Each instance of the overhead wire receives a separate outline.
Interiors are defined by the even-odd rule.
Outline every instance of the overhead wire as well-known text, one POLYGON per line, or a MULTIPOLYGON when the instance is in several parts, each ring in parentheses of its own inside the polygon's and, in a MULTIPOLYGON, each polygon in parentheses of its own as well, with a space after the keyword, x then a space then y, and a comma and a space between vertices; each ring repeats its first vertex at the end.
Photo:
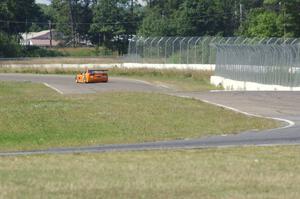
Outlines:
MULTIPOLYGON (((89 22, 77 22, 74 24, 82 25, 91 25, 96 24, 107 25, 111 25, 130 24, 137 24, 140 22, 136 21, 120 21, 118 22, 105 22, 101 23, 93 22, 87 23, 89 22)), ((49 20, 48 22, 34 21, 25 21, 7 20, 1 20, 0 18, 0 23, 15 24, 34 24, 45 25, 49 24, 49 20)), ((216 17, 225 16, 234 16, 234 13, 230 12, 221 13, 205 14, 204 13, 200 15, 193 17, 186 17, 189 19, 204 19, 208 17, 218 16, 216 17)), ((70 23, 62 22, 64 23, 55 22, 51 22, 52 25, 71 25, 74 23, 68 22, 70 23)), ((162 17, 164 17, 163 15, 162 17)))

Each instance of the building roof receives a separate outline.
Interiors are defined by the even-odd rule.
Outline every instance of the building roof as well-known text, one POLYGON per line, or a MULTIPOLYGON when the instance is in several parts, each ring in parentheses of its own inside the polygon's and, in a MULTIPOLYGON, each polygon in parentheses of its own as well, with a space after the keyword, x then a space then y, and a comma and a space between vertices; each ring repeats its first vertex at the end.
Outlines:
MULTIPOLYGON (((23 39, 22 40, 20 43, 23 45, 43 46, 45 47, 50 46, 50 30, 43 30, 45 31, 35 32, 23 33, 22 36, 23 39)), ((53 35, 52 42, 52 46, 57 46, 61 41, 54 39, 58 32, 54 30, 52 30, 53 35)))
POLYGON ((37 37, 45 36, 46 35, 50 35, 50 30, 43 30, 45 31, 36 32, 32 32, 24 33, 23 32, 22 37, 24 40, 29 39, 33 39, 37 37))

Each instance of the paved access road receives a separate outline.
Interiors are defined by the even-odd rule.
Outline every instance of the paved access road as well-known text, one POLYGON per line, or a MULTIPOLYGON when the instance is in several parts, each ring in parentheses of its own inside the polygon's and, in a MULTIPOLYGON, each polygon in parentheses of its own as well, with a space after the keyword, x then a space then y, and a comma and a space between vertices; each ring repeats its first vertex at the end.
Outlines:
POLYGON ((44 83, 62 94, 80 94, 101 92, 114 91, 158 92, 183 97, 189 97, 205 101, 222 106, 231 108, 251 114, 260 115, 266 117, 279 118, 287 120, 285 128, 264 131, 262 132, 246 132, 236 135, 215 136, 192 140, 181 140, 133 144, 109 145, 69 148, 59 148, 43 150, 11 152, 0 153, 0 156, 19 155, 48 154, 95 152, 120 151, 145 150, 174 149, 197 148, 222 147, 234 146, 257 145, 285 145, 300 144, 300 92, 178 92, 164 86, 154 85, 143 81, 121 78, 110 78, 109 82, 105 84, 74 84, 74 76, 46 75, 12 74, 0 74, 0 81, 9 81, 13 80, 22 81, 28 81, 44 83))

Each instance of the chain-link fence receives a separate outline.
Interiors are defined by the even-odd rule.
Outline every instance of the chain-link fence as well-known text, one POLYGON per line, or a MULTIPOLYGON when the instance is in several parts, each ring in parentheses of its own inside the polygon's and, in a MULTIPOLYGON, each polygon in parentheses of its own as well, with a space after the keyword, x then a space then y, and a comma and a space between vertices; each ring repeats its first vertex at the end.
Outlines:
POLYGON ((216 45, 217 51, 216 70, 214 75, 234 80, 274 85, 279 85, 291 87, 300 86, 300 45, 298 44, 299 40, 295 40, 288 42, 273 44, 245 45, 216 45))
POLYGON ((168 64, 166 63, 175 64, 216 64, 216 45, 224 44, 225 45, 241 45, 268 44, 289 44, 294 43, 299 41, 294 39, 270 38, 256 38, 234 37, 230 37, 226 38, 222 37, 147 37, 149 38, 141 37, 135 37, 129 41, 129 45, 128 52, 127 61, 131 62, 140 63, 153 63, 168 64))

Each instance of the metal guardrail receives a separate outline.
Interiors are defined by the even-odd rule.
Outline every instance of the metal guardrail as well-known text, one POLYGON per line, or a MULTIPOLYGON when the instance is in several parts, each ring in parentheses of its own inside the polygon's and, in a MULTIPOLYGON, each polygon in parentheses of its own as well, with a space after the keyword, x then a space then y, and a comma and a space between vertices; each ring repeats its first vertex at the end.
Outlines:
POLYGON ((278 44, 294 44, 300 42, 298 39, 268 38, 256 38, 234 37, 230 37, 226 38, 222 37, 146 37, 135 37, 129 41, 129 45, 128 52, 127 61, 131 62, 140 63, 153 63, 168 64, 166 63, 175 64, 216 64, 216 45, 224 44, 229 45, 229 44, 236 45, 241 45, 278 44))

